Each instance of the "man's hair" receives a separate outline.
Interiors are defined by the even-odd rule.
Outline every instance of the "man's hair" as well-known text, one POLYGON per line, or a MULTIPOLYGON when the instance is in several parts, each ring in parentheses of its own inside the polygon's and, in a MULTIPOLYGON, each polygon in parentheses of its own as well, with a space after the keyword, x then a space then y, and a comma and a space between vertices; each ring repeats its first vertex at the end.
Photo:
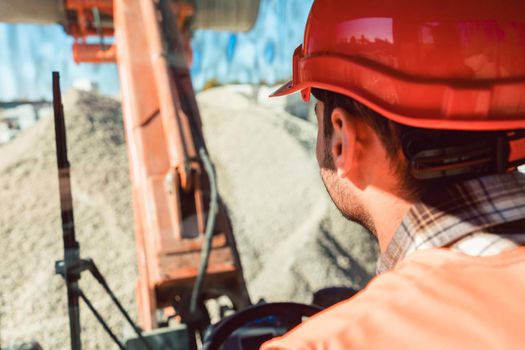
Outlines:
POLYGON ((316 89, 312 89, 312 93, 316 99, 324 103, 323 130, 326 138, 331 138, 333 130, 331 119, 332 111, 336 108, 342 108, 352 115, 366 122, 378 135, 384 146, 390 159, 395 159, 401 146, 399 139, 399 129, 401 125, 386 118, 359 102, 349 97, 340 94, 325 90, 316 89))
POLYGON ((331 121, 331 114, 335 108, 343 108, 354 118, 358 118, 363 121, 375 131, 383 144, 388 156, 401 180, 401 190, 404 197, 411 199, 417 199, 437 185, 446 185, 458 181, 504 171, 496 166, 498 154, 502 154, 505 159, 508 152, 508 144, 502 148, 496 150, 496 146, 503 133, 499 132, 459 131, 416 128, 400 124, 385 117, 352 98, 330 91, 318 89, 312 89, 312 93, 316 99, 324 103, 324 114, 322 120, 325 139, 329 140, 332 136, 333 128, 331 121), (423 179, 419 176, 415 176, 415 170, 419 165, 417 157, 423 154, 436 154, 447 157, 443 164, 449 161, 466 161, 482 157, 491 158, 479 166, 468 167, 454 173, 449 172, 446 176, 423 179), (400 153, 404 155, 404 160, 399 157, 400 153), (461 159, 467 153, 469 158, 461 159), (480 149, 486 153, 481 153, 480 149))

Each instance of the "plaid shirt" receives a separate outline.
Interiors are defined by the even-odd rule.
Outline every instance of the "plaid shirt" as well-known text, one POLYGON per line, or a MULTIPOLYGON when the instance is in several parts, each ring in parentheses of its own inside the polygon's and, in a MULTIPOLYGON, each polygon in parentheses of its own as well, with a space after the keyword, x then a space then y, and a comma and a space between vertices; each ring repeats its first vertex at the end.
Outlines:
POLYGON ((417 250, 443 247, 447 247, 473 256, 493 255, 525 243, 525 175, 517 172, 513 172, 474 179, 435 191, 431 196, 414 205, 404 218, 400 226, 394 235, 385 252, 380 255, 377 270, 378 274, 392 268, 407 255, 417 250))

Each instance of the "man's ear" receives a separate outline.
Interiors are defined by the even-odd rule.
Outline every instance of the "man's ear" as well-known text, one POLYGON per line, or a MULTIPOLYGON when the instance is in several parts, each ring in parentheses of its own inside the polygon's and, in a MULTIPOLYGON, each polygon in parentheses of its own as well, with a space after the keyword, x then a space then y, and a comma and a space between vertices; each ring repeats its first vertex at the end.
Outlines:
POLYGON ((339 176, 342 177, 347 177, 354 166, 354 158, 355 144, 357 140, 357 131, 353 122, 348 112, 342 108, 337 107, 332 111, 331 120, 333 131, 333 136, 331 142, 331 151, 335 167, 339 176))
POLYGON ((336 108, 332 111, 331 118, 332 126, 334 131, 332 139, 331 148, 332 155, 337 173, 339 177, 348 179, 358 188, 363 189, 368 185, 367 181, 369 180, 367 174, 363 172, 363 169, 368 169, 367 163, 369 162, 368 155, 373 133, 370 127, 363 121, 350 115, 344 108, 336 108))

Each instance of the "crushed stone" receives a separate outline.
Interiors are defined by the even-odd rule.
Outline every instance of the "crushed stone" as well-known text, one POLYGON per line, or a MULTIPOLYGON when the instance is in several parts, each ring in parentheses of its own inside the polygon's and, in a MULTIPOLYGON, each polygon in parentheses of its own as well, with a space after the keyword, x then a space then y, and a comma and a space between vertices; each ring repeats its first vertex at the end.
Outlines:
MULTIPOLYGON (((250 294, 254 302, 263 297, 267 301, 288 300, 311 302, 313 292, 326 287, 346 286, 358 289, 364 286, 373 274, 377 250, 376 244, 364 229, 343 219, 331 202, 320 180, 314 155, 316 127, 310 122, 291 116, 282 106, 262 105, 233 85, 207 90, 198 95, 208 148, 217 170, 220 193, 230 215, 250 294)), ((54 139, 53 119, 49 115, 0 149, 0 277, 0 343, 2 347, 24 342, 36 341, 45 349, 69 349, 69 335, 65 284, 54 272, 54 261, 63 258, 54 139)), ((93 258, 131 316, 136 317, 134 294, 137 275, 128 165, 119 101, 92 93, 72 91, 64 97, 69 156, 72 167, 72 180, 77 238, 81 245, 81 256, 93 258)), ((94 280, 85 274, 79 284, 119 336, 125 333, 124 321, 94 280)), ((86 307, 81 305, 83 347, 87 349, 111 349, 116 348, 86 307)))

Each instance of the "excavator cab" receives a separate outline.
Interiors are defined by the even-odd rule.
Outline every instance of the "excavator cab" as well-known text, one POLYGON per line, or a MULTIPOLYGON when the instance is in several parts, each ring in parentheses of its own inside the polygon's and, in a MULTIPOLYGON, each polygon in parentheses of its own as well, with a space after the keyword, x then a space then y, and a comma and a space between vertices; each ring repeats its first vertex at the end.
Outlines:
MULTIPOLYGON (((8 0, 0 2, 0 22, 18 23, 59 24, 74 38, 72 50, 75 62, 104 63, 117 63, 123 89, 122 98, 132 186, 139 277, 137 285, 137 297, 139 324, 143 330, 150 331, 167 324, 173 316, 186 326, 174 333, 187 340, 190 347, 195 347, 195 334, 203 335, 211 321, 203 302, 208 299, 227 296, 236 311, 251 305, 228 216, 218 194, 213 167, 208 157, 199 112, 189 74, 192 57, 190 42, 193 31, 200 28, 234 31, 247 31, 254 25, 259 9, 259 0, 142 0, 138 1, 120 0, 8 0)), ((66 257, 65 265, 57 266, 63 276, 69 275, 66 257)), ((134 341, 129 341, 129 348, 135 348, 134 341)))
MULTIPOLYGON (((138 323, 143 333, 138 337, 129 339, 125 346, 129 350, 148 349, 255 349, 266 340, 283 334, 322 308, 317 306, 292 303, 264 303, 253 306, 246 287, 230 221, 217 189, 217 182, 202 130, 202 123, 189 72, 192 60, 191 39, 196 28, 223 31, 247 31, 255 24, 260 6, 260 0, 5 0, 0 3, 0 22, 51 24, 59 23, 74 40, 72 50, 76 63, 117 63, 122 89, 121 96, 133 198, 134 222, 139 276, 136 289, 138 309, 138 323), (226 296, 231 304, 230 315, 212 328, 205 301, 226 296), (173 326, 174 318, 179 325, 173 326)), ((57 273, 68 275, 67 266, 58 264, 57 273)), ((79 348, 78 342, 71 345, 74 350, 79 348)), ((90 269, 90 261, 81 261, 90 269)))

